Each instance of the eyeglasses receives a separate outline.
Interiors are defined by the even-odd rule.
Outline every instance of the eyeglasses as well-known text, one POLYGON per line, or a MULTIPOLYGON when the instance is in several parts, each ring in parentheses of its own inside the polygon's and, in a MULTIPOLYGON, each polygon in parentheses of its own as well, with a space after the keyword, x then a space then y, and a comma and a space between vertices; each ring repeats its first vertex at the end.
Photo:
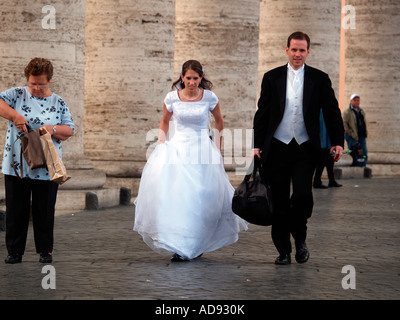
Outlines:
POLYGON ((38 87, 39 89, 43 89, 47 88, 48 84, 42 85, 37 85, 30 84, 26 85, 30 88, 33 88, 38 87))

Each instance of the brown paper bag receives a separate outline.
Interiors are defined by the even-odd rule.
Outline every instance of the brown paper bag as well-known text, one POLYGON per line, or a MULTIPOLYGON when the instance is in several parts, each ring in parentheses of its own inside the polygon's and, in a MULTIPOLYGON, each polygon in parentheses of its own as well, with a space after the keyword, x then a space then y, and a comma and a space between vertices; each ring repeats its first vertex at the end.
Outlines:
POLYGON ((62 184, 71 178, 71 177, 67 175, 66 169, 60 157, 52 140, 50 133, 42 126, 41 131, 47 132, 40 136, 42 143, 43 149, 47 164, 47 168, 49 172, 51 180, 61 185, 62 184))
POLYGON ((12 149, 12 165, 15 173, 18 178, 23 179, 23 156, 26 162, 31 169, 42 168, 47 166, 46 160, 44 155, 39 130, 31 130, 30 132, 22 136, 17 138, 13 144, 12 149), (19 164, 21 173, 19 174, 17 170, 17 166, 14 160, 14 146, 18 139, 22 140, 21 141, 20 161, 19 164))

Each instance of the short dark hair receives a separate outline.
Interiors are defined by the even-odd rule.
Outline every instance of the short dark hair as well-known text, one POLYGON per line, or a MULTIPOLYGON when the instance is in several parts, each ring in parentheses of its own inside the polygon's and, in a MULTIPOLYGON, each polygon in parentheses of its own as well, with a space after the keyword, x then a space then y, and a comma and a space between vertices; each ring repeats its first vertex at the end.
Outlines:
POLYGON ((308 35, 307 34, 300 31, 298 31, 293 33, 288 37, 287 44, 288 49, 290 47, 290 43, 292 39, 301 40, 306 40, 307 42, 307 49, 311 48, 310 47, 310 39, 308 35))
POLYGON ((52 63, 48 60, 44 58, 33 58, 26 67, 24 71, 25 76, 27 80, 28 80, 31 75, 35 76, 46 75, 49 82, 52 78, 53 74, 53 68, 52 63))

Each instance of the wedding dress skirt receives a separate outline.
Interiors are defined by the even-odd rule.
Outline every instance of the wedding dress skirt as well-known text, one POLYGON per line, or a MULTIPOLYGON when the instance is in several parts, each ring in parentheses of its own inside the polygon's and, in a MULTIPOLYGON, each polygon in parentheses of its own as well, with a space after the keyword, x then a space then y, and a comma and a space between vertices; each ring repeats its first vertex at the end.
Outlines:
POLYGON ((207 129, 200 132, 187 134, 176 133, 171 141, 157 145, 147 162, 143 170, 138 195, 136 202, 134 230, 140 234, 147 245, 158 253, 176 253, 185 259, 192 259, 203 253, 213 251, 236 242, 240 231, 247 230, 247 222, 233 213, 231 207, 234 190, 224 169, 222 155, 212 140, 208 136, 207 129))

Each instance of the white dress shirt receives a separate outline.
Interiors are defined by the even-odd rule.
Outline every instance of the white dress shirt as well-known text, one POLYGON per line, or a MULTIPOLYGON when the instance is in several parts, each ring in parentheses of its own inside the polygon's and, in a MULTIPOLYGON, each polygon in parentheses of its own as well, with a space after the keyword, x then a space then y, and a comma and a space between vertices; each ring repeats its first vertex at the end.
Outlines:
POLYGON ((304 78, 304 64, 299 70, 294 70, 288 62, 285 108, 283 118, 276 131, 274 137, 287 145, 294 138, 299 145, 309 140, 309 137, 305 126, 303 112, 303 100, 304 78))

